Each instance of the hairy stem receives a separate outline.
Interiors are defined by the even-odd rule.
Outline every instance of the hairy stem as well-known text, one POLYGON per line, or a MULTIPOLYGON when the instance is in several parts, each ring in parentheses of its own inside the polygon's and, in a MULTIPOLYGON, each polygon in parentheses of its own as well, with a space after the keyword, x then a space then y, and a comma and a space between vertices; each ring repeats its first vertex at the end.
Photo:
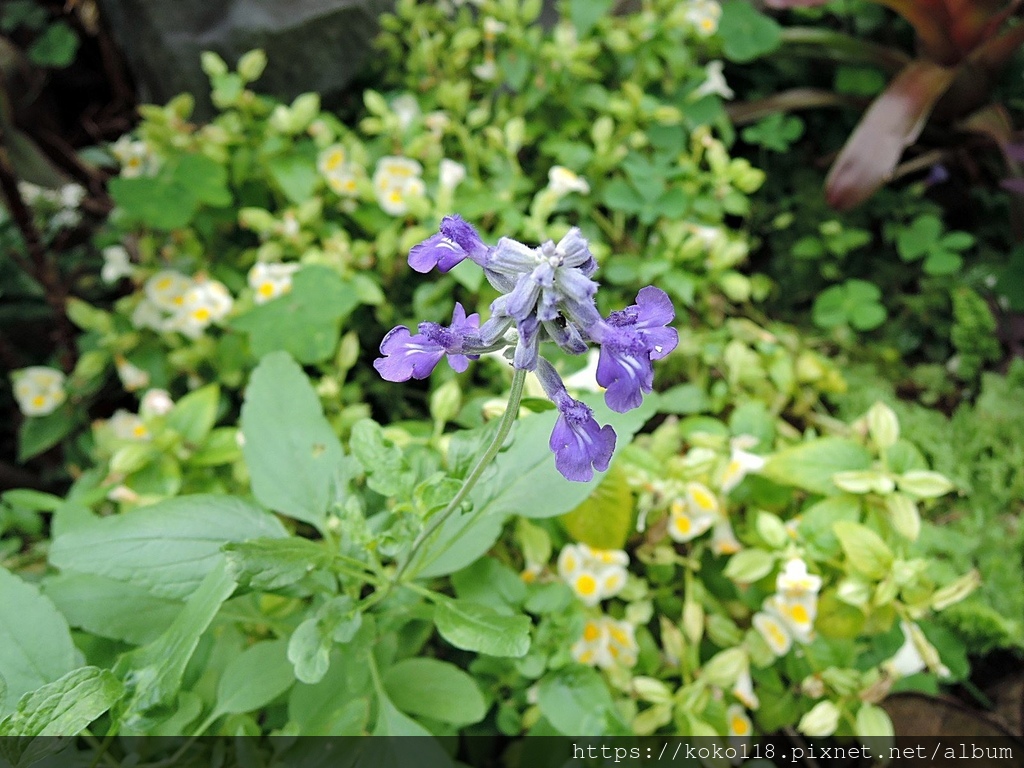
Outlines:
POLYGON ((486 449, 465 479, 459 490, 446 507, 432 518, 430 522, 416 538, 408 554, 396 572, 392 584, 400 583, 402 577, 412 561, 429 538, 440 529, 449 518, 456 512, 502 447, 517 417, 524 387, 526 370, 517 369, 513 377, 508 403, 497 431, 486 449))

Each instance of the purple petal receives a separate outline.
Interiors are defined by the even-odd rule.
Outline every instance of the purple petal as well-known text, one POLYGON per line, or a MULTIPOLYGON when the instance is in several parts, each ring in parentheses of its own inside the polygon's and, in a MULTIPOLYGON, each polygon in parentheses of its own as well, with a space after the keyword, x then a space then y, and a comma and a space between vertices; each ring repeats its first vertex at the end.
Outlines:
POLYGON ((586 482, 592 479, 594 470, 603 471, 608 468, 615 445, 616 436, 611 426, 600 427, 594 419, 591 409, 578 401, 570 400, 559 407, 561 414, 557 420, 548 445, 555 454, 557 470, 570 481, 586 482))
POLYGON ((467 254, 455 241, 440 233, 434 235, 411 249, 408 259, 408 263, 413 270, 422 273, 427 273, 436 266, 443 272, 448 271, 463 260, 467 254))
POLYGON ((466 355, 458 354, 448 356, 448 362, 452 369, 459 373, 463 373, 467 370, 469 363, 469 359, 466 355))
POLYGON ((465 255, 478 262, 484 261, 488 250, 474 227, 457 215, 451 215, 443 218, 440 225, 440 233, 445 237, 459 246, 465 255))
POLYGON ((658 328, 643 333, 644 340, 648 348, 651 361, 655 360, 662 359, 675 349, 678 343, 678 333, 676 329, 672 328, 658 328))
POLYGON ((436 344, 432 344, 420 334, 411 335, 405 326, 399 326, 389 331, 381 342, 380 350, 385 356, 372 362, 375 368, 386 381, 403 382, 412 378, 423 379, 429 376, 438 362, 444 355, 444 349, 436 344))
POLYGON ((654 286, 645 286, 637 295, 635 307, 638 311, 637 328, 648 329, 665 326, 671 323, 675 317, 675 312, 671 300, 666 292, 654 286))

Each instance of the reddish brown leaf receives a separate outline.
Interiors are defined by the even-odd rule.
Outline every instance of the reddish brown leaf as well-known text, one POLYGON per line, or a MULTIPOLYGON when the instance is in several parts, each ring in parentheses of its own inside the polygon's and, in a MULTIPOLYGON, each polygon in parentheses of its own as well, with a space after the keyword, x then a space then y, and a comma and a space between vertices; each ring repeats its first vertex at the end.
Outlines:
POLYGON ((840 210, 852 208, 867 199, 888 180, 906 147, 916 140, 935 104, 953 81, 957 69, 943 67, 925 60, 916 60, 907 66, 872 104, 847 142, 833 166, 826 181, 826 194, 829 204, 840 210))

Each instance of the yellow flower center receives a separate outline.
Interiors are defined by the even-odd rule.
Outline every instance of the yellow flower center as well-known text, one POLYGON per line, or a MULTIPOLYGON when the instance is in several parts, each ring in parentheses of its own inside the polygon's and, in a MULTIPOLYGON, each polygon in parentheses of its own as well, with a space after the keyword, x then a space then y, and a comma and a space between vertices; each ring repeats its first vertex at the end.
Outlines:
POLYGON ((801 604, 795 604, 788 608, 788 614, 793 621, 798 624, 806 624, 810 622, 810 617, 806 607, 801 604))
POLYGON ((732 718, 731 724, 731 728, 734 735, 743 736, 748 734, 750 730, 749 725, 745 718, 738 715, 732 718))
POLYGON ((597 581, 591 574, 581 574, 576 581, 576 591, 581 595, 587 597, 594 595, 597 589, 597 581))
POLYGON ((600 635, 600 631, 596 624, 592 622, 587 622, 584 628, 583 635, 584 640, 588 642, 592 642, 598 639, 600 635))

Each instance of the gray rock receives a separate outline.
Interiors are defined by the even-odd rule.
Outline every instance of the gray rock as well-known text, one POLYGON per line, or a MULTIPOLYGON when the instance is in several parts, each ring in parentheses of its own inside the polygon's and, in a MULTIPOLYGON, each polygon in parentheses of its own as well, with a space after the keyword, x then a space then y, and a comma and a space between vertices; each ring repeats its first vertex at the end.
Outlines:
POLYGON ((394 0, 99 0, 103 14, 126 57, 138 87, 141 101, 161 104, 182 91, 196 95, 198 117, 208 116, 213 111, 208 98, 209 84, 200 67, 200 53, 205 50, 216 51, 231 67, 246 50, 263 48, 270 63, 257 85, 258 90, 289 100, 301 92, 316 91, 326 99, 341 92, 365 62, 378 29, 378 15, 392 8, 394 0))

